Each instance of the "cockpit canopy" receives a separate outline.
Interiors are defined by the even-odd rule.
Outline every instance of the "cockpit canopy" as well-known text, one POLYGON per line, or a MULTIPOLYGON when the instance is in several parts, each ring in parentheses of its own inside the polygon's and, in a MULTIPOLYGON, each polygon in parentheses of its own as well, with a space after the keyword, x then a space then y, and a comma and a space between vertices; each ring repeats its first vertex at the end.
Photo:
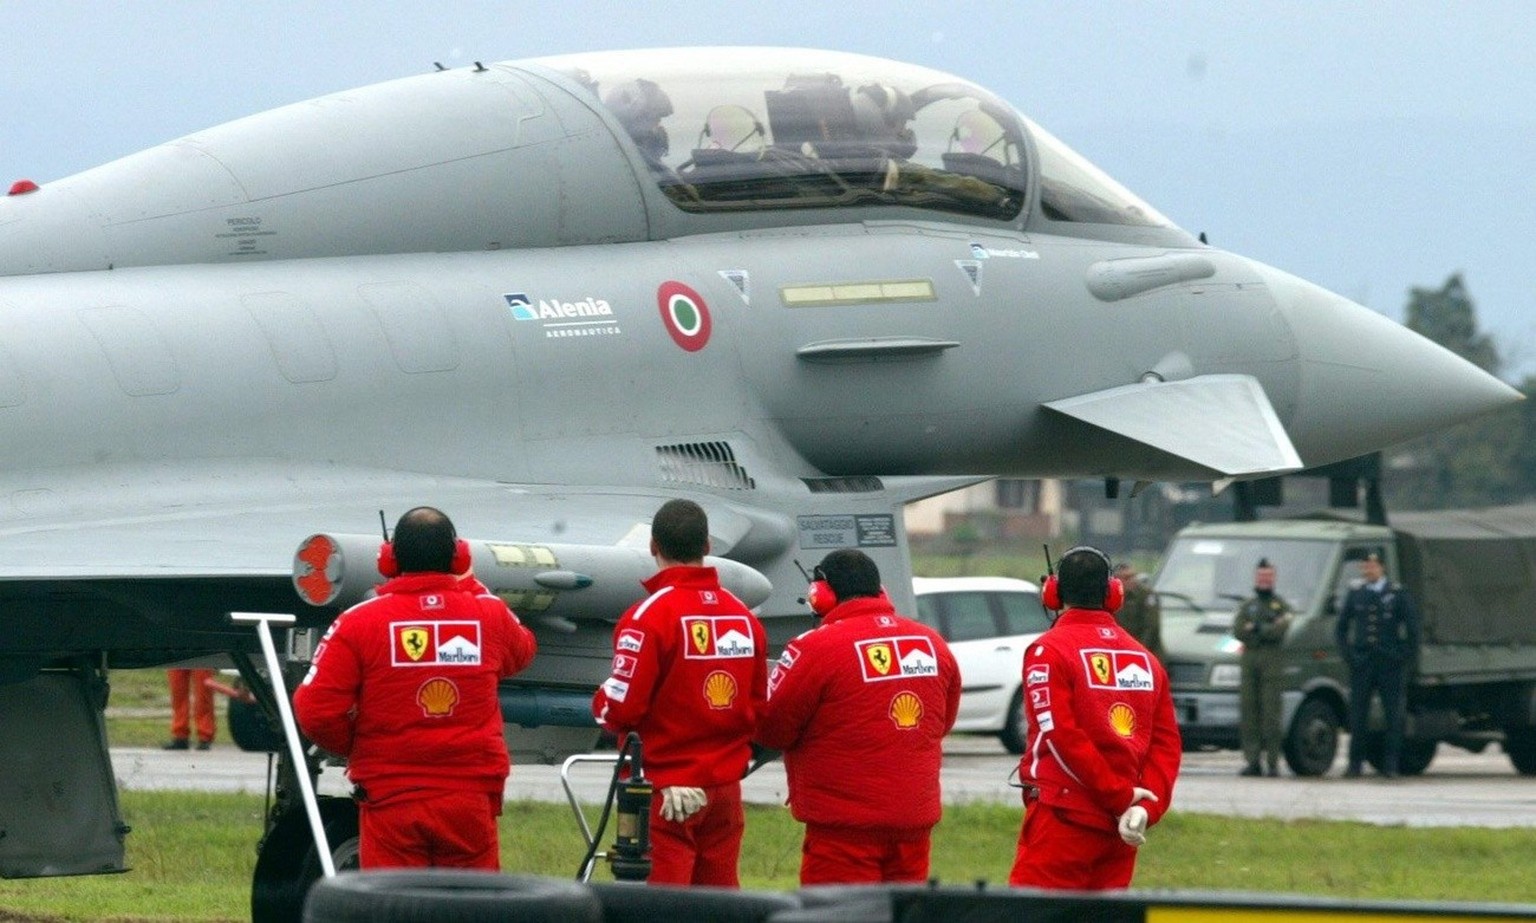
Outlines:
POLYGON ((575 81, 614 117, 633 141, 668 199, 685 212, 902 205, 1004 221, 1017 219, 1028 199, 1030 176, 1026 131, 1032 134, 1042 170, 1040 210, 1047 220, 1171 227, 1161 215, 984 89, 939 72, 886 60, 832 52, 752 48, 607 52, 535 60, 575 81))

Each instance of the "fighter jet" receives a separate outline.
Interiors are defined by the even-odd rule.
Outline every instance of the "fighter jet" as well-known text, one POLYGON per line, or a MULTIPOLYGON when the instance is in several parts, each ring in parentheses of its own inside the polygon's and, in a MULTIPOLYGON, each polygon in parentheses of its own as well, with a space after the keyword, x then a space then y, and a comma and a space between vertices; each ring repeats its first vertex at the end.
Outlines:
MULTIPOLYGON (((1227 481, 1262 477, 1342 460, 1500 408, 1519 397, 1511 388, 1388 319, 1284 272, 1202 243, 993 93, 954 76, 882 59, 800 49, 706 48, 584 54, 445 70, 327 96, 224 124, 52 183, 17 182, 0 204, 0 758, 0 876, 121 870, 123 838, 101 718, 110 671, 226 654, 259 686, 251 629, 230 624, 231 611, 296 614, 295 650, 376 582, 377 519, 425 502, 446 510, 472 545, 476 571, 539 631, 539 659, 503 696, 514 744, 551 755, 593 745, 587 698, 606 670, 613 621, 641 592, 649 516, 668 497, 692 497, 708 509, 721 573, 783 639, 807 625, 802 570, 833 547, 871 552, 900 605, 911 608, 903 504, 991 476, 1227 481)), ((281 916, 287 882, 303 874, 306 822, 285 786, 258 865, 255 916, 281 916)), ((345 827, 347 806, 329 805, 327 817, 345 827)))

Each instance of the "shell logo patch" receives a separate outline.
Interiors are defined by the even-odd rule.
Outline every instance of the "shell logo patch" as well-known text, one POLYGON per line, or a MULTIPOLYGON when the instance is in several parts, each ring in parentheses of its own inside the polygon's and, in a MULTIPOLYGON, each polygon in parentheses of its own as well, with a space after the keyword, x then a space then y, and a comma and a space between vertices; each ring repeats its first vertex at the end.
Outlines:
POLYGON ((1101 649, 1081 651, 1089 686, 1093 688, 1145 691, 1152 691, 1155 686, 1149 653, 1143 651, 1101 649))
POLYGON ((706 699, 712 709, 724 709, 730 707, 737 695, 739 687, 734 677, 728 672, 721 670, 716 670, 706 676, 703 686, 703 692, 706 699))
POLYGON ((453 682, 445 678, 437 677, 424 682, 418 689, 416 700, 421 707, 424 716, 434 718, 451 716, 459 700, 459 691, 453 682))
POLYGON ((685 635, 683 653, 684 659, 716 659, 749 658, 756 655, 754 639, 748 618, 744 616, 688 616, 681 621, 685 635))
POLYGON ((707 346, 712 330, 712 318, 708 307, 702 296, 690 287, 678 281, 667 281, 660 285, 657 292, 658 306, 663 323, 669 335, 679 347, 689 352, 696 352, 707 346))
POLYGON ((1129 738, 1134 735, 1136 728, 1136 718, 1134 709, 1124 703, 1116 703, 1109 708, 1108 716, 1110 725, 1116 734, 1124 738, 1129 738))
POLYGON ((391 666, 478 666, 481 662, 481 646, 480 623, 473 621, 390 622, 391 666))
POLYGON ((930 638, 923 636, 896 636, 855 642, 863 679, 867 682, 906 678, 936 676, 938 671, 936 651, 930 638))
POLYGON ((902 730, 912 729, 918 726, 923 716, 923 707, 920 698, 916 695, 909 691, 903 691, 894 696, 891 701, 888 714, 896 727, 902 730))

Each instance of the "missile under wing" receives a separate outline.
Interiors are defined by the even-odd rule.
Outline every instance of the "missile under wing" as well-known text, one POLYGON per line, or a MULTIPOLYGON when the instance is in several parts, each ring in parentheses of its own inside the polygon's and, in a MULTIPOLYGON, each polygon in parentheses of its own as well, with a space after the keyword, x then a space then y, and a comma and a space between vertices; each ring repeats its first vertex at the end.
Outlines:
MULTIPOLYGON (((444 71, 340 93, 218 126, 60 181, 18 185, 0 204, 0 702, 5 765, 86 767, 51 781, 96 807, 71 826, 34 807, 0 843, 0 875, 113 870, 122 864, 110 769, 98 730, 106 671, 228 652, 249 672, 253 639, 228 625, 228 611, 292 611, 311 630, 335 617, 335 600, 296 593, 293 578, 324 584, 328 556, 294 560, 306 535, 331 534, 352 551, 378 514, 427 502, 445 509, 474 546, 481 579, 503 589, 540 635, 541 654, 507 704, 528 725, 559 721, 520 695, 580 702, 605 672, 611 625, 643 562, 648 515, 668 497, 691 496, 710 512, 714 551, 781 641, 805 625, 800 566, 845 545, 870 551, 901 605, 911 605, 901 505, 988 476, 1109 476, 1142 480, 1252 478, 1345 459, 1497 408, 1516 398, 1514 390, 1394 323, 1302 280, 1198 241, 1001 99, 959 78, 910 65, 847 54, 779 49, 679 49, 578 55, 444 71)), ((269 884, 294 870, 275 857, 301 843, 295 813, 280 804, 258 872, 269 884)))

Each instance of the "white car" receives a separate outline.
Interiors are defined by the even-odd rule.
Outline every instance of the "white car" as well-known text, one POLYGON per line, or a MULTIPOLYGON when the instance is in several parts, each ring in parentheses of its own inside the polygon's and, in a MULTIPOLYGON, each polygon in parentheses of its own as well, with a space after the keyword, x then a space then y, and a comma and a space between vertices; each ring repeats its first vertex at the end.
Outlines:
POLYGON ((1022 663, 1026 645, 1050 626, 1036 585, 1023 580, 999 577, 961 577, 953 578, 913 578, 919 621, 937 630, 946 639, 958 663, 962 679, 962 694, 955 732, 995 734, 1010 752, 1023 753, 1026 732, 1022 708, 1022 663))

